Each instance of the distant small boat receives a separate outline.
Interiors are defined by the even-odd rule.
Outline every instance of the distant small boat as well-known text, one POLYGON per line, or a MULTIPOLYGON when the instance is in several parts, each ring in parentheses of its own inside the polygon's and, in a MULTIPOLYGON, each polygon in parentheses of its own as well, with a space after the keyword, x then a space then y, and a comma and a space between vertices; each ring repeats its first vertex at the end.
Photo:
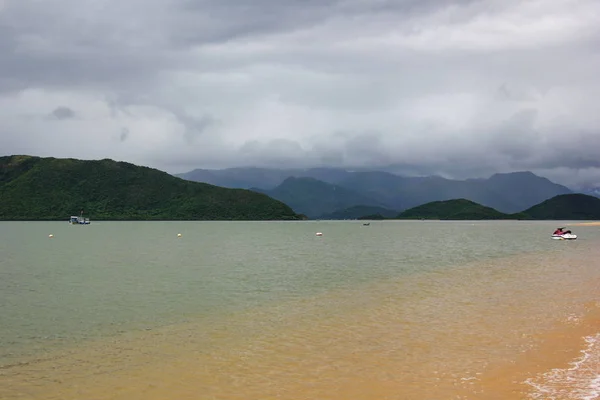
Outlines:
POLYGON ((74 225, 88 225, 90 224, 90 220, 87 218, 82 218, 78 216, 71 216, 69 222, 69 224, 74 225))
POLYGON ((80 216, 71 216, 69 222, 69 224, 74 225, 88 225, 91 223, 90 222, 89 218, 85 218, 83 217, 83 213, 82 211, 80 216))
POLYGON ((363 223, 363 226, 368 226, 371 224, 369 223, 363 223))

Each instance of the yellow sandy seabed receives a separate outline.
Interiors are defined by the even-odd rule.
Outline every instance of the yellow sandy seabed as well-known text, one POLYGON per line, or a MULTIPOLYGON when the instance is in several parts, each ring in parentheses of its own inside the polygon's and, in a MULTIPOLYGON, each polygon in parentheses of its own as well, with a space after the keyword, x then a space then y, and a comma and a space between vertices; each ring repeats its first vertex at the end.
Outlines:
POLYGON ((478 400, 517 400, 541 398, 570 399, 568 392, 586 394, 598 372, 594 352, 577 362, 587 347, 584 338, 600 333, 600 304, 596 300, 600 284, 599 245, 582 240, 580 247, 566 246, 562 251, 511 256, 501 259, 481 260, 449 270, 439 270, 322 293, 311 298, 296 298, 217 319, 194 321, 82 343, 72 348, 41 354, 38 359, 0 370, 0 399, 63 400, 205 400, 301 400, 461 399, 478 400))
POLYGON ((586 222, 580 223, 568 224, 571 226, 600 226, 600 221, 595 221, 593 222, 586 222))

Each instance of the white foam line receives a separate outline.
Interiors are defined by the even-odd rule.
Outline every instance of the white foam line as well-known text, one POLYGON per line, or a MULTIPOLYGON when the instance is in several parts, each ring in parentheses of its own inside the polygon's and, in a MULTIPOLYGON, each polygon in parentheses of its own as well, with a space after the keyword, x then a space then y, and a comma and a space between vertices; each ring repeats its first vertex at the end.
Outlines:
POLYGON ((600 333, 593 336, 589 336, 584 338, 587 344, 580 357, 571 363, 569 368, 563 369, 554 369, 548 372, 539 375, 535 378, 530 378, 523 382, 534 388, 534 392, 530 394, 529 398, 533 399, 556 400, 595 400, 600 398, 600 349, 598 346, 600 339, 600 333))

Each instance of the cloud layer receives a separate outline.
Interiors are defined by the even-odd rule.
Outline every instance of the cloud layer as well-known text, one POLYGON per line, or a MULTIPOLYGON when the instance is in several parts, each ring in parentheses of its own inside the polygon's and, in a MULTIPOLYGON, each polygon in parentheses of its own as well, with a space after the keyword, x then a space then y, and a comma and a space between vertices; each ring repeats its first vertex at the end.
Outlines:
POLYGON ((196 167, 261 166, 371 166, 396 165, 399 170, 458 177, 487 175, 497 171, 532 170, 567 184, 600 184, 600 116, 596 99, 600 89, 600 2, 593 0, 308 0, 301 2, 290 0, 128 0, 75 1, 0 0, 0 152, 92 159, 115 158, 179 173, 196 167))

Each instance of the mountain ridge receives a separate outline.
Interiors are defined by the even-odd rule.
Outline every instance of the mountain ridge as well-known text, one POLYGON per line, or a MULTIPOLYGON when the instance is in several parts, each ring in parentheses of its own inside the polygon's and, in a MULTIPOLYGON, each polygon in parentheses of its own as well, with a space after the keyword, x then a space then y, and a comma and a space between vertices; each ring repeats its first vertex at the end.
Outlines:
POLYGON ((495 174, 487 178, 452 180, 438 176, 420 177, 406 177, 383 171, 351 171, 329 168, 299 170, 284 170, 252 169, 252 180, 243 185, 239 182, 244 169, 236 169, 236 182, 243 187, 252 182, 257 183, 261 176, 268 175, 270 180, 262 186, 250 186, 250 190, 264 193, 289 205, 296 211, 314 218, 342 211, 347 208, 355 206, 375 206, 391 210, 400 211, 433 201, 441 201, 459 198, 465 198, 505 213, 515 213, 532 206, 555 195, 573 193, 567 187, 556 184, 546 178, 540 177, 528 171, 503 174, 495 174), (330 192, 335 189, 347 192, 347 197, 337 210, 332 210, 330 192), (290 185, 289 178, 301 178, 312 179, 313 184, 311 188, 290 185), (307 176, 290 176, 284 179, 280 185, 268 189, 277 179, 288 173, 307 176))
MULTIPOLYGON (((411 179, 440 179, 458 182, 475 182, 492 179, 501 176, 516 176, 520 175, 540 178, 557 185, 565 187, 573 192, 578 192, 577 190, 565 185, 558 184, 545 177, 537 175, 530 171, 525 170, 509 172, 501 172, 493 173, 486 178, 466 178, 462 179, 446 178, 440 175, 408 175, 396 172, 383 168, 365 168, 318 167, 300 168, 276 168, 247 166, 216 169, 207 169, 199 168, 172 175, 188 180, 207 182, 214 179, 216 185, 226 187, 237 185, 242 185, 246 188, 257 187, 263 189, 273 188, 282 183, 289 176, 302 177, 312 177, 330 183, 337 183, 353 174, 362 173, 381 173, 411 179), (249 184, 251 177, 257 178, 261 181, 257 184, 249 184), (237 177, 237 182, 232 182, 229 178, 233 176, 237 177), (271 178, 265 180, 265 175, 271 178)), ((600 192, 599 188, 592 189, 600 192)))
POLYGON ((600 220, 600 199, 594 196, 578 193, 564 195, 559 195, 546 200, 523 211, 525 213, 538 220, 600 220))
POLYGON ((288 205, 297 213, 306 215, 310 218, 318 218, 324 214, 330 213, 359 204, 365 206, 381 206, 381 204, 376 200, 357 192, 353 191, 342 186, 330 184, 310 177, 288 177, 282 184, 271 190, 265 190, 257 188, 250 189, 258 192, 263 193, 288 205))
MULTIPOLYGON (((385 217, 377 214, 377 219, 425 219, 448 220, 600 220, 600 199, 594 196, 577 193, 557 195, 523 211, 517 213, 507 214, 466 199, 455 199, 444 201, 436 201, 423 204, 404 211, 393 217, 385 217)), ((369 216, 365 216, 357 219, 365 219, 369 216)))
POLYGON ((511 219, 529 219, 529 216, 523 213, 517 213, 511 214, 503 213, 490 207, 486 207, 473 201, 461 198, 443 201, 433 201, 404 211, 397 215, 394 219, 428 219, 451 220, 488 220, 511 219))
POLYGON ((203 183, 187 181, 156 169, 108 159, 88 161, 69 158, 39 157, 22 155, 0 157, 0 220, 67 220, 70 215, 76 215, 83 209, 89 217, 95 220, 294 220, 303 219, 287 205, 266 195, 243 189, 229 189, 203 183))

